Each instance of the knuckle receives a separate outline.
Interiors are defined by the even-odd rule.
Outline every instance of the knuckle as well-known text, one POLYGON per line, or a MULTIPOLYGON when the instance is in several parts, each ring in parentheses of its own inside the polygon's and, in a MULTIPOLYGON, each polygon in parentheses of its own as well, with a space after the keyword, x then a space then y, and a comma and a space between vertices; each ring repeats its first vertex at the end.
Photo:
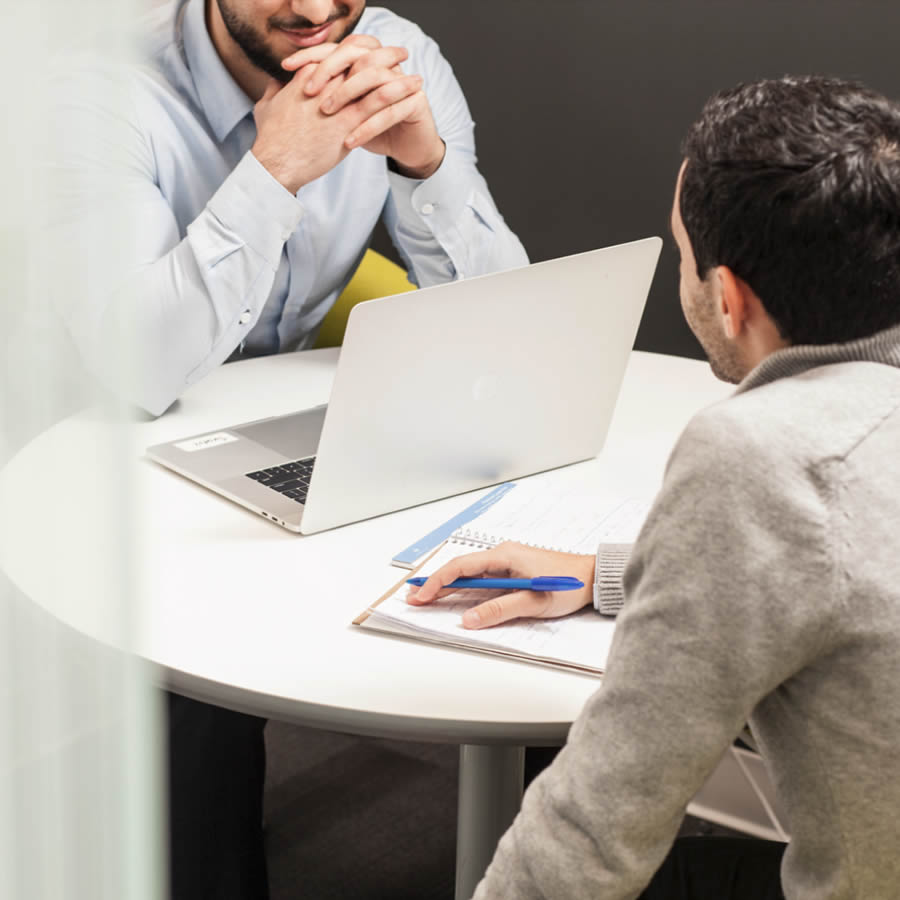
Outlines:
POLYGON ((380 75, 379 71, 375 69, 366 69, 357 76, 360 83, 368 89, 373 89, 384 84, 384 80, 380 75))
POLYGON ((339 61, 335 61, 333 57, 319 63, 317 81, 323 84, 341 72, 341 68, 339 61))
POLYGON ((482 607, 486 614, 486 615, 482 617, 494 621, 502 618, 504 611, 504 607, 502 603, 498 598, 494 598, 485 602, 482 607))
POLYGON ((395 91, 391 83, 383 85, 375 91, 375 99, 382 103, 391 103, 395 98, 395 91))
POLYGON ((372 48, 381 47, 380 41, 372 35, 358 34, 353 34, 344 39, 343 43, 352 46, 358 46, 372 48))

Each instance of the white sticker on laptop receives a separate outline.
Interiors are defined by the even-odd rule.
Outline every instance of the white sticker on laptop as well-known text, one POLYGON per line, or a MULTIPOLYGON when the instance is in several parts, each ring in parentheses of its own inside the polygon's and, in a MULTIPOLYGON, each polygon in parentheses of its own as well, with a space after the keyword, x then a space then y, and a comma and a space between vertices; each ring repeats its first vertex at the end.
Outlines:
POLYGON ((224 444, 237 441, 238 438, 225 432, 219 432, 175 443, 175 447, 186 452, 194 452, 207 449, 224 444))

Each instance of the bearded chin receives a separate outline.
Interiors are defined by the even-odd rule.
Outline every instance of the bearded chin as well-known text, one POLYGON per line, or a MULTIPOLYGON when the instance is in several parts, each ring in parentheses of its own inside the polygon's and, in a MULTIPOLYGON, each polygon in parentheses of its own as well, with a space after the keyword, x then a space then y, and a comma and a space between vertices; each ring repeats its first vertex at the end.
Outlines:
POLYGON ((281 64, 281 59, 275 57, 264 44, 255 40, 247 40, 246 35, 241 36, 245 39, 234 38, 251 63, 257 68, 283 84, 287 84, 293 78, 294 72, 284 69, 281 64))
POLYGON ((262 36, 248 23, 243 21, 226 0, 217 0, 222 19, 231 37, 251 63, 266 74, 284 84, 288 84, 294 73, 286 70, 281 66, 281 60, 273 55, 262 36))
MULTIPOLYGON (((222 19, 230 35, 250 62, 258 69, 283 84, 290 82, 294 73, 283 68, 281 64, 282 60, 274 56, 263 35, 248 22, 242 19, 231 5, 230 0, 217 0, 222 19)), ((354 31, 359 22, 366 5, 362 4, 357 16, 348 23, 343 33, 337 38, 338 42, 354 31)), ((349 8, 344 4, 338 4, 337 12, 339 16, 349 15, 349 8)), ((269 23, 289 26, 293 23, 281 23, 272 19, 269 23)))

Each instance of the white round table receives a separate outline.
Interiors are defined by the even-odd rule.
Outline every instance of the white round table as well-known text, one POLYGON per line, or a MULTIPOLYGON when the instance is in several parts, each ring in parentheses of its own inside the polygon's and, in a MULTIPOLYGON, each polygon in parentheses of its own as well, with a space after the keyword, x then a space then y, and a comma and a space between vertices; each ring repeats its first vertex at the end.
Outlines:
MULTIPOLYGON (((600 685, 596 678, 378 634, 351 625, 352 619, 408 572, 388 565, 393 554, 471 503, 475 495, 458 496, 308 537, 290 533, 142 457, 148 445, 326 402, 339 351, 331 349, 254 359, 221 367, 192 388, 160 419, 122 425, 89 411, 63 421, 30 442, 0 473, 0 565, 23 593, 60 620, 98 641, 131 649, 158 666, 160 686, 206 701, 259 715, 335 731, 461 744, 456 897, 469 897, 521 800, 523 745, 560 744, 588 696, 600 685), (129 603, 131 628, 121 628, 123 596, 129 603)), ((550 490, 576 482, 645 494, 657 489, 670 448, 692 413, 731 392, 700 361, 636 352, 631 357, 606 446, 597 459, 538 475, 550 490)))

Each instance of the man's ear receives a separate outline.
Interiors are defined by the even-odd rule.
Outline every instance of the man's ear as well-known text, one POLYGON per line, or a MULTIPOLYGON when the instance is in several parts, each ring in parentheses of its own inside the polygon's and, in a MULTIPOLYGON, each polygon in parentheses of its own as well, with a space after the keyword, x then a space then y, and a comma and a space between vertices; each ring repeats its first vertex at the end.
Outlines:
POLYGON ((718 266, 716 272, 719 288, 717 301, 725 335, 729 339, 733 340, 739 336, 749 318, 753 315, 755 295, 746 283, 732 272, 727 266, 718 266))

